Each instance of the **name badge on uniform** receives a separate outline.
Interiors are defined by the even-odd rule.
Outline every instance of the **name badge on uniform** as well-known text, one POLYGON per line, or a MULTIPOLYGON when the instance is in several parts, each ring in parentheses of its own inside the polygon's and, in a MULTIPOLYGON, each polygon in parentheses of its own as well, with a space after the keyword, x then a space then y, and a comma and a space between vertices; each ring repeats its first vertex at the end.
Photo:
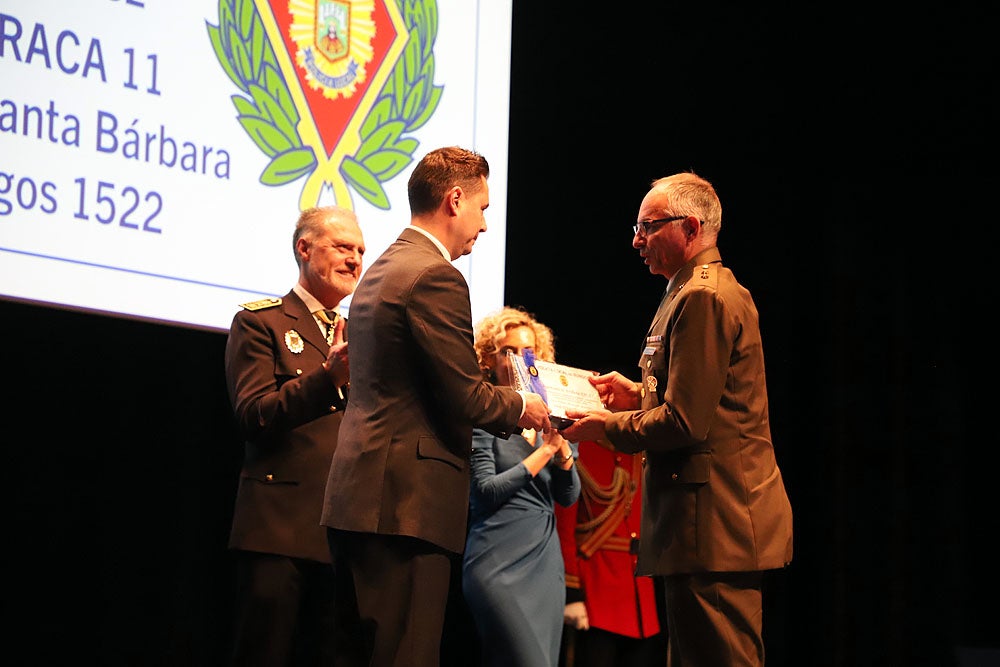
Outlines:
POLYGON ((664 337, 661 335, 652 335, 646 337, 646 346, 642 352, 643 356, 649 356, 653 355, 662 342, 664 337))

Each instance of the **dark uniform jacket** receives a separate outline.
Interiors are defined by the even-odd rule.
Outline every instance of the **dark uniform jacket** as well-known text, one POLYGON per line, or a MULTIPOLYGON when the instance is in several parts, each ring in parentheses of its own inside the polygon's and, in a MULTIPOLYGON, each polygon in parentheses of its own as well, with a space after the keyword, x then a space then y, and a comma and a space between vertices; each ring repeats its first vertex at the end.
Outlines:
POLYGON ((330 563, 330 557, 325 528, 319 525, 327 472, 336 444, 345 400, 322 366, 330 349, 314 318, 298 295, 291 291, 282 299, 264 300, 248 304, 234 316, 225 353, 226 380, 239 431, 246 440, 244 461, 240 476, 229 546, 238 549, 270 553, 330 563))
POLYGON ((717 247, 702 251, 671 280, 645 340, 639 363, 642 373, 641 410, 615 413, 606 423, 606 435, 617 449, 628 452, 646 451, 646 460, 638 573, 663 575, 711 571, 746 571, 782 568, 792 559, 792 511, 776 459, 770 431, 763 351, 756 308, 749 292, 737 282, 731 271, 724 267, 717 247))

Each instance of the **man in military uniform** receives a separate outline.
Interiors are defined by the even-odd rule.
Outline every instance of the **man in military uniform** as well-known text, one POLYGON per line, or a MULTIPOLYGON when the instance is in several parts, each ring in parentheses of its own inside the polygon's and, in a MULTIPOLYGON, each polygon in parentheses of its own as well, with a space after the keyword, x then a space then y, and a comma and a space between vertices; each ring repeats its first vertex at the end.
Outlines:
POLYGON ((236 554, 237 584, 233 665, 332 665, 333 645, 343 628, 333 618, 333 573, 325 529, 320 524, 327 473, 336 444, 349 381, 345 321, 336 310, 343 299, 353 293, 362 272, 363 236, 353 211, 331 206, 302 211, 293 234, 293 251, 299 270, 299 280, 283 298, 270 298, 244 304, 232 321, 225 354, 226 379, 238 429, 246 441, 229 544, 236 554))
POLYGON ((693 173, 682 173, 655 180, 640 206, 632 243, 652 272, 668 279, 666 291, 648 332, 640 357, 641 382, 637 383, 614 371, 591 379, 608 409, 568 415, 582 418, 561 432, 571 441, 607 439, 618 451, 647 453, 637 574, 663 576, 668 624, 668 664, 672 667, 710 665, 763 666, 762 595, 764 571, 785 567, 792 559, 792 512, 771 441, 763 353, 757 310, 750 294, 723 264, 716 244, 723 210, 712 184, 693 173))

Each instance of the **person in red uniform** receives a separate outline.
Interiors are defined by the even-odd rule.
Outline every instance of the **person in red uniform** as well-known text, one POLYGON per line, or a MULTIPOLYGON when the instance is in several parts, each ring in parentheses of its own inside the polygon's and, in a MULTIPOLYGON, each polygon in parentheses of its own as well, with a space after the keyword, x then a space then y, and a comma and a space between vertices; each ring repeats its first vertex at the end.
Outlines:
POLYGON ((616 452, 599 442, 584 441, 579 444, 578 466, 582 487, 579 501, 568 507, 556 506, 556 519, 565 565, 567 594, 564 621, 568 627, 563 644, 561 663, 564 667, 644 667, 662 663, 665 643, 660 624, 653 578, 634 576, 640 527, 643 456, 616 452))

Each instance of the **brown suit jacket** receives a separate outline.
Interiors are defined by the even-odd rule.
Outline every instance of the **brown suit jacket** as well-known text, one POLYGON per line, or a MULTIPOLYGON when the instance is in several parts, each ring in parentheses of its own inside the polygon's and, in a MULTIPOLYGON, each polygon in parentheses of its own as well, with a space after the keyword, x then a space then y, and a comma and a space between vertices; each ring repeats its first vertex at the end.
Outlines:
POLYGON ((638 574, 666 575, 679 573, 764 570, 784 567, 792 559, 792 512, 771 440, 763 353, 757 311, 750 294, 722 264, 718 249, 712 247, 699 254, 673 278, 647 335, 639 363, 642 374, 642 410, 615 413, 606 424, 607 437, 619 451, 631 452, 646 451, 647 460, 643 490, 642 521, 638 574))
POLYGON ((229 544, 232 548, 304 558, 326 563, 331 562, 325 529, 319 524, 327 472, 336 445, 344 401, 322 366, 329 348, 309 310, 293 291, 253 311, 245 308, 234 315, 225 352, 225 377, 238 428, 246 441, 229 544))
POLYGON ((412 229, 404 229, 398 239, 368 268, 351 300, 351 393, 328 477, 322 523, 333 529, 415 537, 457 554, 464 550, 469 499, 472 430, 475 425, 503 437, 517 427, 523 400, 513 389, 485 383, 474 352, 468 285, 464 278, 427 237, 412 229))

